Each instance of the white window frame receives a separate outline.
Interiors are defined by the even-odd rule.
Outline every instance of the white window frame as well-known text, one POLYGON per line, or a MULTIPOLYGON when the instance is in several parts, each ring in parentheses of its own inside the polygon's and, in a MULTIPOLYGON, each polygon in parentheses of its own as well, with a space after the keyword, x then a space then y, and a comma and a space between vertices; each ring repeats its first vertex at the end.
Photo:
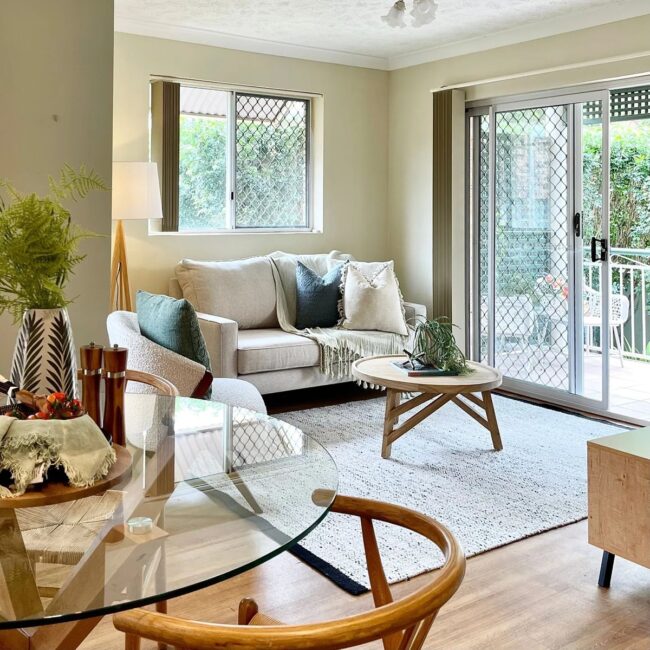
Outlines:
POLYGON ((180 229, 164 234, 183 235, 230 234, 255 234, 307 233, 322 232, 315 224, 314 185, 314 148, 312 144, 314 136, 314 117, 313 103, 314 95, 289 91, 264 89, 199 82, 173 80, 183 87, 190 87, 229 93, 226 119, 227 123, 228 147, 226 161, 226 212, 224 228, 182 230, 180 229), (306 224, 302 226, 260 227, 237 227, 235 211, 236 199, 236 175, 235 171, 236 157, 236 102, 238 93, 254 95, 264 97, 294 100, 306 102, 307 115, 306 144, 306 224))

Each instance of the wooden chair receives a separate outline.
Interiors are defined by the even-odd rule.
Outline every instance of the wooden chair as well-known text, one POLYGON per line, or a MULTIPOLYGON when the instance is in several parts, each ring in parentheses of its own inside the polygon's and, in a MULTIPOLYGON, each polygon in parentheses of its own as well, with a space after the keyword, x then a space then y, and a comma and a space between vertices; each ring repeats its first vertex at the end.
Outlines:
POLYGON ((367 566, 375 606, 374 610, 342 619, 301 625, 284 625, 258 612, 257 604, 251 599, 242 600, 239 607, 239 625, 210 624, 182 619, 141 609, 136 609, 113 615, 114 626, 126 634, 126 650, 139 650, 141 637, 189 650, 224 648, 231 650, 251 650, 257 648, 272 650, 336 649, 353 647, 381 639, 386 650, 420 650, 438 611, 456 592, 464 577, 466 558, 452 533, 432 518, 400 506, 354 497, 336 496, 331 511, 360 517, 367 566), (432 574, 430 582, 402 599, 394 601, 383 569, 373 526, 373 519, 410 529, 432 541, 444 554, 445 562, 441 569, 432 574))
POLYGON ((126 377, 127 382, 131 381, 136 383, 140 383, 148 385, 154 388, 162 395, 175 397, 179 396, 179 392, 175 385, 169 381, 159 376, 140 371, 127 369, 126 373, 126 377))
MULTIPOLYGON (((166 396, 179 396, 179 392, 175 385, 169 381, 159 376, 145 372, 127 369, 125 377, 128 383, 130 381, 137 383, 141 383, 155 388, 159 394, 166 396)), ((77 377, 80 381, 83 377, 82 370, 77 370, 77 377)))

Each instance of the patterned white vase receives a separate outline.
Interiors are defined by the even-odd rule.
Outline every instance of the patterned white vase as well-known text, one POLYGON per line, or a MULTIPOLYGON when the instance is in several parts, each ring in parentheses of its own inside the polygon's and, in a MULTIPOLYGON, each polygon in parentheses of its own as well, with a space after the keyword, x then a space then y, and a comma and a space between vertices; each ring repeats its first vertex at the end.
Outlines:
POLYGON ((24 314, 22 325, 17 338, 12 364, 11 381, 20 388, 38 394, 45 394, 61 391, 72 397, 76 396, 76 376, 77 372, 76 351, 68 313, 65 308, 59 309, 31 309, 24 314))

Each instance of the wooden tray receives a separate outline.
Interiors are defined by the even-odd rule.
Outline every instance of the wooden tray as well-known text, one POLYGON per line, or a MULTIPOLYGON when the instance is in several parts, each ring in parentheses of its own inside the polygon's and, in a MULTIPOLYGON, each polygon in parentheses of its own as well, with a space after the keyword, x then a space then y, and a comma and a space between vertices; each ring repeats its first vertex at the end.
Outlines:
POLYGON ((42 489, 28 491, 22 495, 14 497, 0 498, 0 509, 10 509, 50 505, 83 498, 104 492, 130 476, 132 463, 131 453, 124 446, 112 445, 116 453, 116 461, 105 478, 98 481, 91 486, 83 487, 74 487, 58 482, 47 483, 42 489))

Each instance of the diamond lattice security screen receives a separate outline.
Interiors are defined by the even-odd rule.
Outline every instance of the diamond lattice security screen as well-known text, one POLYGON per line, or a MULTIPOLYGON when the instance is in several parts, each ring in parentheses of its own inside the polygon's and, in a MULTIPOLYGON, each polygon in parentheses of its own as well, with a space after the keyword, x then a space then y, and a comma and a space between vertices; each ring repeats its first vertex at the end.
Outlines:
POLYGON ((235 222, 235 228, 309 228, 308 168, 309 150, 309 100, 236 93, 235 222))
MULTIPOLYGON (((568 121, 566 106, 500 112, 496 114, 494 284, 495 364, 505 375, 550 387, 568 389, 568 301, 563 289, 568 279, 568 261, 566 251, 568 203, 568 121)), ((487 228, 482 227, 481 238, 487 237, 487 228)))

